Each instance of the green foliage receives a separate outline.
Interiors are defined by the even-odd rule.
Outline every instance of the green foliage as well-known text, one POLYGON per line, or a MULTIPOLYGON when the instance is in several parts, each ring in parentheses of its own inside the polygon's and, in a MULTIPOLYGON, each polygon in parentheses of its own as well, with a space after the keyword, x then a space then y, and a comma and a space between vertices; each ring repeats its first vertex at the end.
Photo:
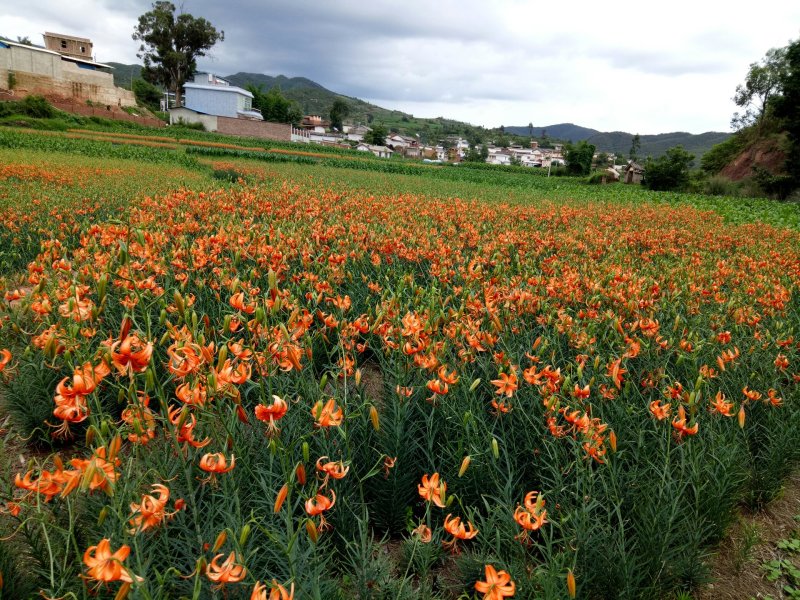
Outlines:
POLYGON ((745 83, 738 85, 733 99, 736 104, 743 109, 743 113, 735 113, 731 122, 732 127, 737 130, 753 124, 761 125, 769 108, 769 104, 775 95, 780 94, 786 77, 787 61, 785 48, 774 48, 769 50, 760 63, 752 63, 745 79, 745 83))
POLYGON ((333 103, 330 112, 331 127, 341 132, 343 128, 343 120, 350 114, 350 105, 342 98, 337 98, 333 103))
POLYGON ((775 100, 775 115, 783 121, 789 140, 789 148, 786 159, 786 172, 792 178, 794 187, 800 186, 800 38, 790 44, 786 49, 785 56, 785 69, 782 81, 783 96, 775 100))
POLYGON ((364 137, 364 141, 369 144, 381 146, 385 145, 385 139, 388 133, 386 126, 380 123, 374 124, 364 137))
POLYGON ((135 96, 137 103, 153 110, 158 110, 160 107, 160 102, 163 97, 162 91, 157 87, 143 79, 135 79, 132 83, 132 90, 135 96))
POLYGON ((638 154, 641 148, 641 139, 638 133, 632 137, 631 141, 631 145, 629 153, 629 158, 634 161, 638 160, 638 154))
POLYGON ((51 118, 55 116, 56 111, 42 96, 32 95, 24 98, 19 104, 19 106, 23 113, 29 116, 37 118, 51 118))
POLYGON ((763 167, 756 165, 752 167, 754 181, 766 196, 782 200, 786 199, 797 186, 797 182, 793 176, 784 174, 775 174, 763 167))
POLYGON ((649 189, 659 191, 679 191, 685 189, 689 182, 689 171, 695 157, 680 146, 668 150, 665 156, 654 159, 647 159, 642 185, 649 189))
POLYGON ((148 82, 160 84, 175 93, 176 103, 180 106, 181 88, 186 81, 196 70, 196 59, 203 56, 219 41, 224 41, 224 31, 217 31, 205 18, 197 18, 187 13, 175 14, 176 8, 170 1, 158 0, 152 5, 152 9, 140 16, 131 38, 142 43, 136 56, 144 60, 142 75, 148 82))
POLYGON ((289 123, 298 124, 302 119, 302 113, 300 107, 297 103, 286 98, 277 86, 264 93, 262 88, 247 84, 247 88, 253 95, 253 107, 259 110, 265 120, 270 122, 289 123))
POLYGON ((746 146, 746 137, 738 132, 737 134, 714 146, 702 156, 700 163, 703 170, 710 174, 714 174, 718 173, 734 159, 746 146))
POLYGON ((566 164, 567 171, 570 175, 579 176, 588 175, 590 172, 596 147, 586 141, 582 141, 575 145, 569 144, 566 145, 564 154, 567 165, 566 164))

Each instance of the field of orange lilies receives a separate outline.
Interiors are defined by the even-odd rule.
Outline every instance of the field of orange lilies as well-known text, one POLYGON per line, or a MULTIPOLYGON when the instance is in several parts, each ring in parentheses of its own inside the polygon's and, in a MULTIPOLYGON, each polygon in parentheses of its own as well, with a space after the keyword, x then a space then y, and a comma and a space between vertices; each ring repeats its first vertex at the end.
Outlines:
POLYGON ((708 554, 721 542, 738 506, 760 507, 774 497, 800 457, 800 233, 761 224, 731 225, 715 213, 684 206, 614 204, 613 194, 583 203, 515 204, 377 192, 364 186, 328 185, 265 176, 258 184, 221 184, 183 173, 178 186, 160 165, 131 162, 131 171, 106 171, 73 156, 74 169, 49 170, 36 162, 0 167, 0 197, 16 201, 0 224, 0 257, 4 262, 0 368, 6 428, 0 523, 2 597, 131 598, 661 598, 706 582, 708 554), (79 186, 119 186, 118 175, 128 178, 127 197, 86 202, 79 186), (23 239, 30 254, 23 262, 10 259, 23 239))

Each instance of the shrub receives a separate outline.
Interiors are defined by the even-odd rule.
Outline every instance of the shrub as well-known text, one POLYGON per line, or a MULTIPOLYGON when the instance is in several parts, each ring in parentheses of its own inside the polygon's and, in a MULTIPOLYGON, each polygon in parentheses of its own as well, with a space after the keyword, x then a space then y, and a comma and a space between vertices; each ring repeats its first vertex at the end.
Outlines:
POLYGON ((689 183, 689 171, 695 157, 679 145, 668 150, 665 155, 656 159, 648 158, 645 167, 645 172, 642 183, 648 189, 659 191, 673 191, 684 190, 689 183))

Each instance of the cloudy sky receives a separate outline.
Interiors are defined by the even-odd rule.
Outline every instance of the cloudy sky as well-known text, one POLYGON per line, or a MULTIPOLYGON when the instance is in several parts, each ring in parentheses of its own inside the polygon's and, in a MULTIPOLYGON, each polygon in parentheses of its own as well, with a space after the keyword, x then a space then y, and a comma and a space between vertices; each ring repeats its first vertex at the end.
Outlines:
MULTIPOLYGON (((307 77, 334 91, 423 117, 444 116, 486 126, 573 123, 605 131, 620 130, 645 134, 675 131, 727 131, 734 108, 731 98, 751 62, 759 60, 769 48, 783 46, 800 36, 800 2, 785 0, 731 1, 607 2, 576 0, 227 0, 184 0, 182 11, 204 17, 225 33, 225 40, 199 61, 199 68, 224 75, 240 71, 307 77)), ((130 37, 139 15, 151 8, 148 0, 29 0, 0 4, 0 34, 13 38, 27 35, 35 43, 41 43, 44 30, 92 38, 97 60, 135 63, 138 46, 130 37)))

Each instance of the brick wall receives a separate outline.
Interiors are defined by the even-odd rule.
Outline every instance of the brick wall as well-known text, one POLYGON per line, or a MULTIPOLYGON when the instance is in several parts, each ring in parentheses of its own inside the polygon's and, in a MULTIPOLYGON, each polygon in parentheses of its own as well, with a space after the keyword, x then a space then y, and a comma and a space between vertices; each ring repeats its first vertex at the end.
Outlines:
POLYGON ((259 138, 283 141, 291 141, 291 134, 292 128, 290 124, 275 123, 225 117, 220 117, 217 117, 217 132, 224 134, 259 138))

